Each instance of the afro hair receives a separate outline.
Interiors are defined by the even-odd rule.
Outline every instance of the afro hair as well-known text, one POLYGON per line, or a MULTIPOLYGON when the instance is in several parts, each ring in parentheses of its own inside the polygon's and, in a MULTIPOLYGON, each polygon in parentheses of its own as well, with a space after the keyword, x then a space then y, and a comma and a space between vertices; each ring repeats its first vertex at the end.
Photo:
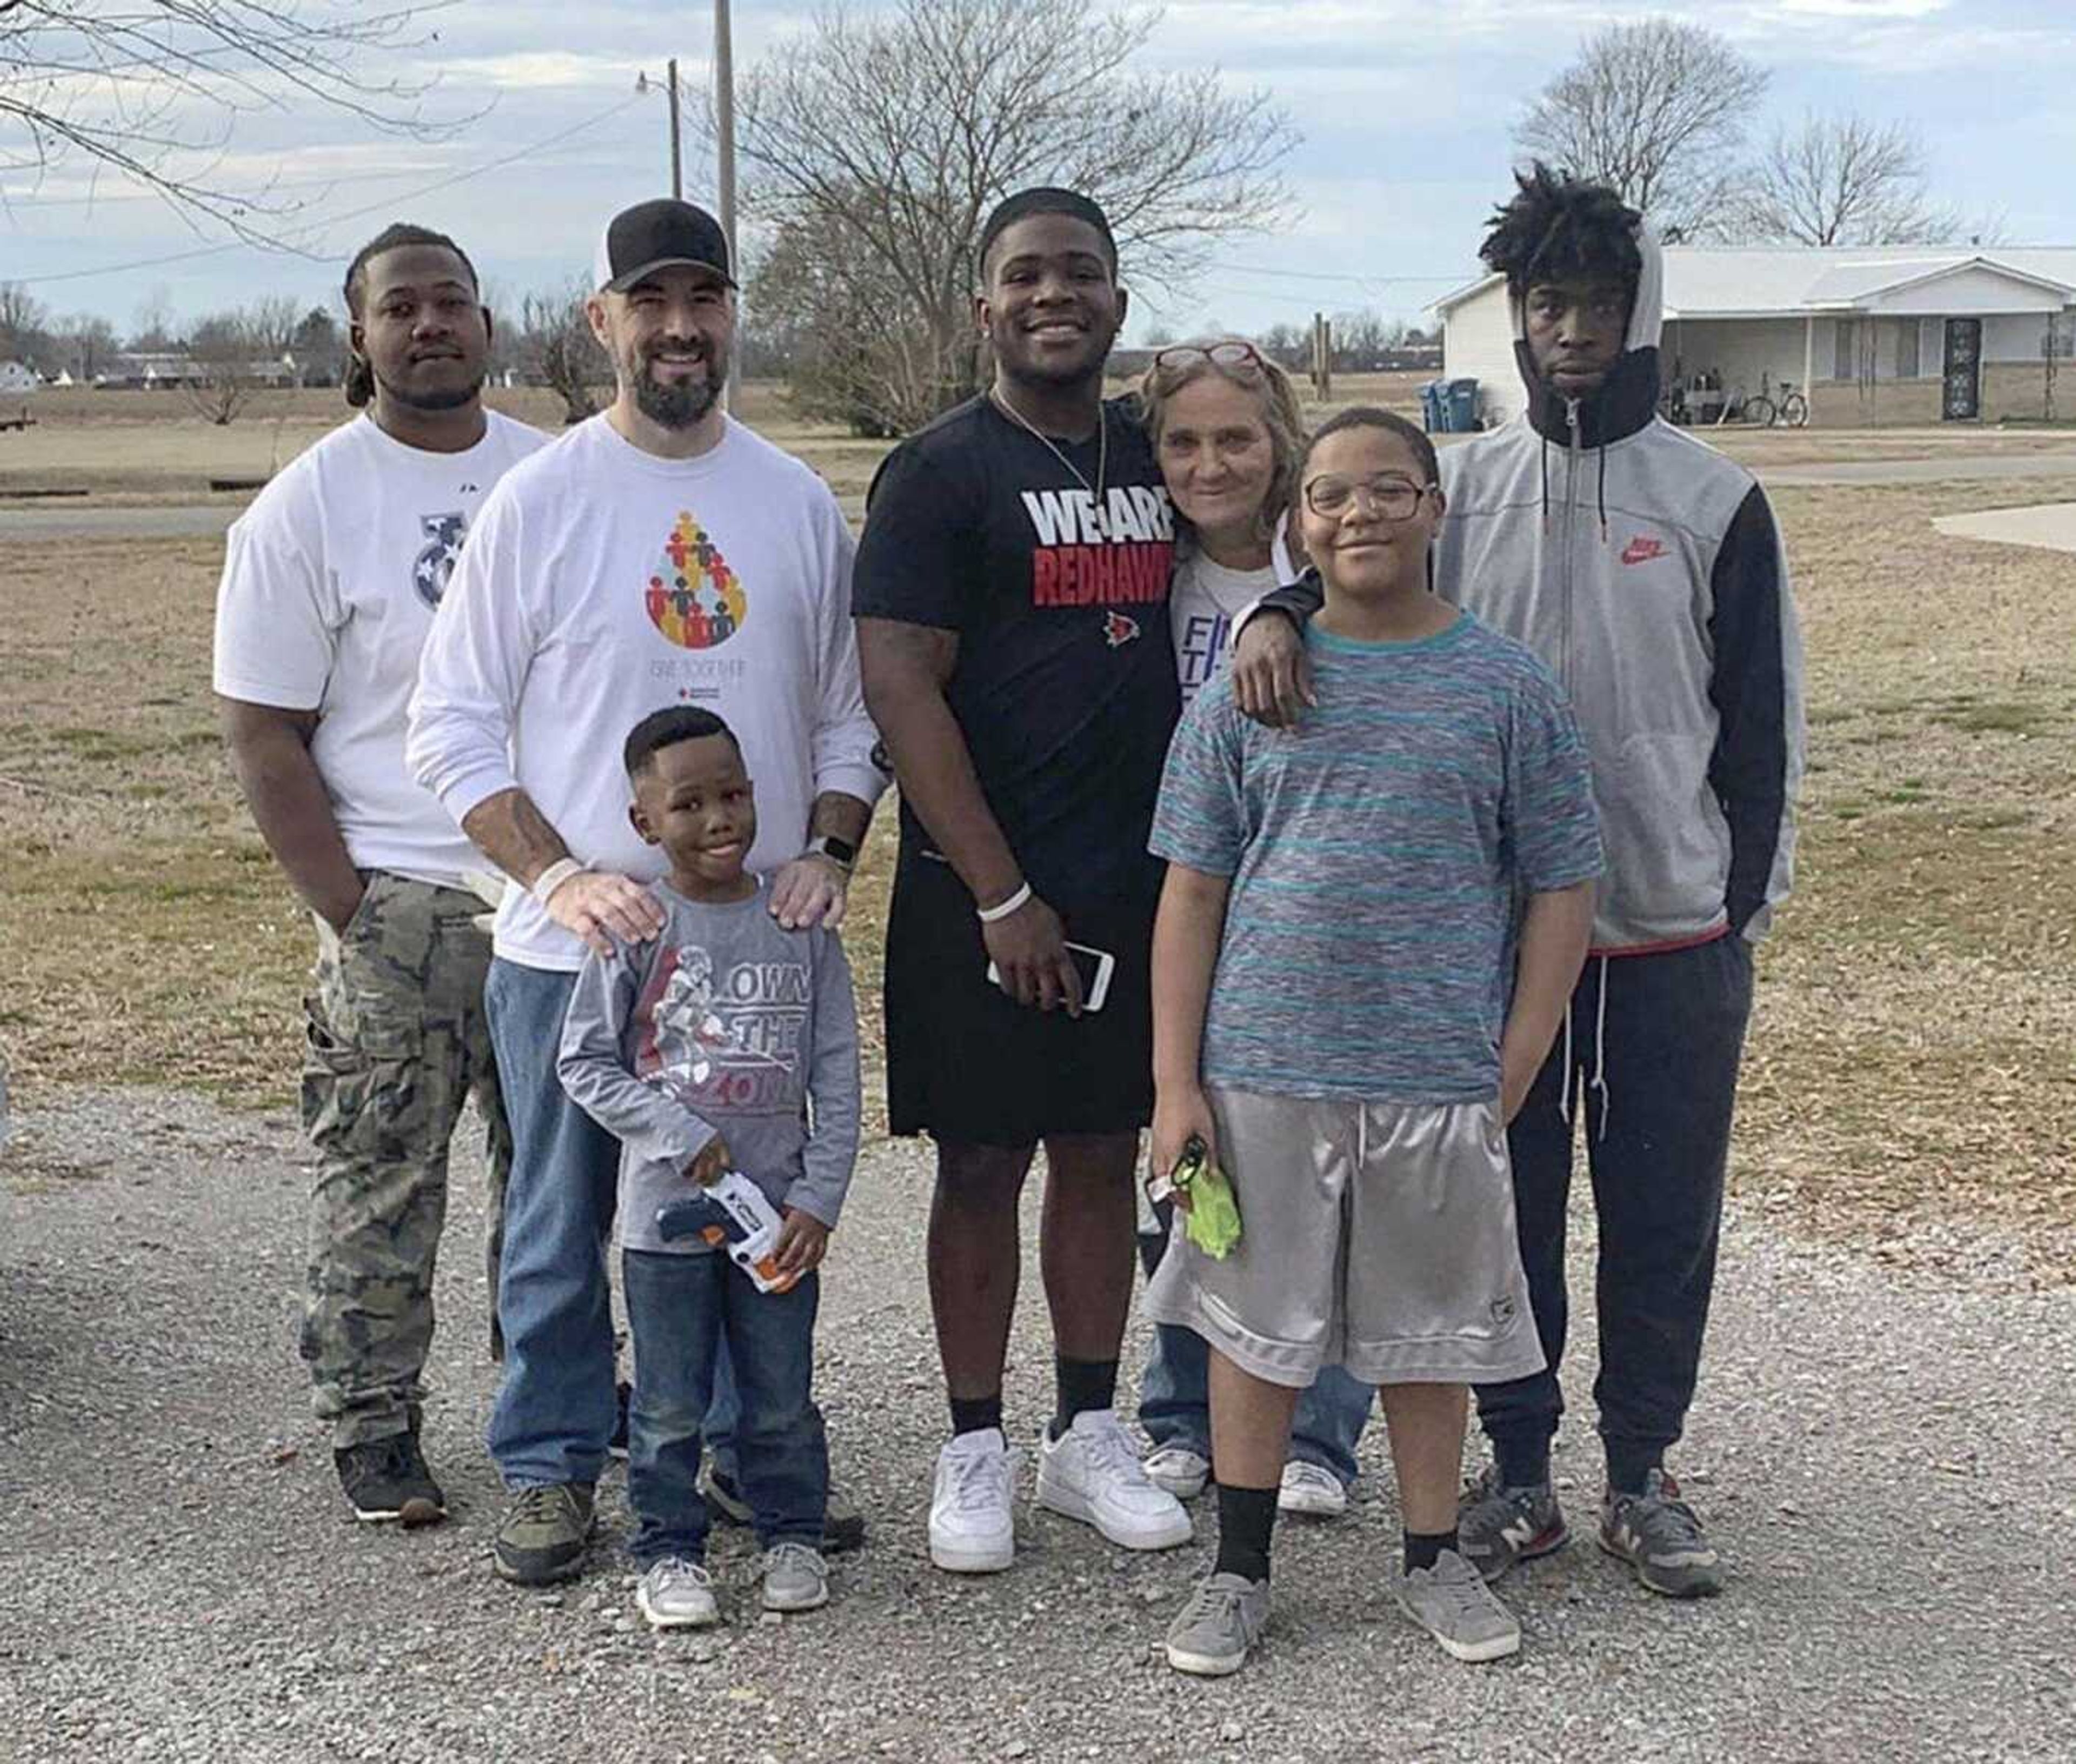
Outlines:
POLYGON ((1615 280, 1633 292, 1641 276, 1642 259, 1636 235, 1642 217, 1611 187, 1557 173, 1539 161, 1515 175, 1518 192, 1510 201, 1497 210, 1479 255, 1491 270, 1505 275, 1517 294, 1537 282, 1615 280))

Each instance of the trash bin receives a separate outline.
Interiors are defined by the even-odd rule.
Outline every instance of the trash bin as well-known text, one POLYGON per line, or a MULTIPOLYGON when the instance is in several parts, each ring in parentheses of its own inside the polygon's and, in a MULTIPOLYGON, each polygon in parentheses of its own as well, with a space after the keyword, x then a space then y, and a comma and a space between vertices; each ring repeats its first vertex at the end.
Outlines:
POLYGON ((1446 421, 1443 425, 1443 433, 1463 434, 1475 432, 1478 429, 1477 397, 1479 383, 1475 378, 1460 378, 1447 381, 1443 398, 1446 421))
POLYGON ((1422 383, 1420 390, 1423 427, 1428 434, 1446 432, 1447 418, 1443 395, 1444 383, 1438 379, 1422 383))

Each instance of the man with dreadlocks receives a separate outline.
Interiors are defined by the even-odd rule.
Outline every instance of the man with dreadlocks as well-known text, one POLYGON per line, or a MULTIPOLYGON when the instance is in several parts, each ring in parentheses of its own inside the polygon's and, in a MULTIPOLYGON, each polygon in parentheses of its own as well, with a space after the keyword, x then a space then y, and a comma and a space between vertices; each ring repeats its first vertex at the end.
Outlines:
POLYGON ((492 326, 469 259, 444 235, 396 224, 356 255, 344 280, 352 352, 346 396, 367 414, 335 430, 274 479, 231 529, 217 608, 214 679, 230 759, 262 836, 313 918, 318 942, 302 1081, 303 1119, 315 1152, 303 1353, 313 1372, 315 1412, 333 1427, 336 1471, 357 1518, 420 1525, 444 1516, 444 1498, 420 1450, 421 1377, 433 1332, 432 1278, 446 1206, 448 1143, 472 1090, 492 1124, 493 1197, 508 1157, 482 1000, 491 941, 473 921, 484 906, 465 878, 483 862, 436 799, 415 786, 405 764, 405 716, 422 645, 475 509, 500 478, 547 438, 482 405, 492 326))
MULTIPOLYGON (((1803 737, 1800 642, 1778 532, 1767 499, 1749 471, 1657 416, 1663 264, 1655 235, 1612 190, 1536 166, 1494 218, 1480 255, 1507 281, 1528 408, 1521 420, 1441 454, 1447 516, 1435 553, 1437 591, 1534 650, 1566 685, 1589 751, 1607 859, 1588 960, 1558 1044, 1509 1129, 1520 1245, 1548 1370, 1477 1393, 1495 1461, 1466 1492, 1459 1517, 1462 1552, 1491 1579, 1567 1541, 1550 1470, 1567 1314, 1563 1239, 1576 1133, 1584 1131, 1598 1218, 1601 1371, 1594 1388, 1608 1472, 1599 1541, 1653 1592, 1685 1598, 1717 1592, 1722 1574, 1700 1521, 1663 1466, 1692 1401, 1713 1281, 1736 1081, 1751 999, 1753 948, 1788 890, 1803 737)), ((1312 691, 1290 619, 1257 619, 1240 633, 1233 671, 1242 708, 1273 724, 1298 716, 1312 691)), ((1263 603, 1302 619, 1317 606, 1317 590, 1283 588, 1263 603)))

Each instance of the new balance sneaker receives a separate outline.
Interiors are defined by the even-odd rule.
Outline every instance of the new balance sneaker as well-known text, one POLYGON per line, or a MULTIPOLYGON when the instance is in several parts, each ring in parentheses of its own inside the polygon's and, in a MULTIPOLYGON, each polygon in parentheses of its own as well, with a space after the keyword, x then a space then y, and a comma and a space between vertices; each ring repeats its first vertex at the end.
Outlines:
POLYGON ((1458 1505, 1458 1529, 1461 1553, 1488 1582, 1499 1579, 1518 1563, 1551 1554, 1567 1544, 1570 1534, 1551 1484, 1502 1486, 1496 1465, 1488 1465, 1464 1491, 1458 1505))
POLYGON ((445 1496, 424 1461, 416 1434, 407 1431, 334 1451, 338 1477, 357 1520, 369 1522, 397 1522, 408 1528, 434 1523, 446 1517, 445 1496))
POLYGON ((828 1567, 819 1551, 796 1541, 780 1541, 764 1554, 762 1567, 762 1604, 766 1611, 800 1612, 818 1608, 828 1603, 828 1567))
POLYGON ((1264 1629, 1269 1613, 1270 1588, 1268 1580, 1251 1581, 1238 1573, 1214 1573, 1198 1583, 1167 1631, 1165 1650, 1172 1668, 1194 1675, 1223 1676, 1238 1671, 1264 1629))
MULTIPOLYGON (((828 1491, 821 1550, 827 1554, 845 1554, 861 1549, 866 1541, 866 1525, 862 1511, 832 1484, 828 1491)), ((754 1513, 735 1480, 708 1465, 701 1489, 715 1517, 725 1524, 747 1528, 754 1525, 754 1513)))
POLYGON ((1457 1550, 1445 1550, 1432 1567, 1400 1575, 1393 1592, 1402 1610, 1433 1637, 1445 1652, 1457 1660, 1474 1663, 1493 1661, 1518 1652, 1522 1637, 1518 1622, 1493 1593, 1479 1571, 1457 1550))
POLYGON ((677 1558, 665 1558, 650 1563, 640 1576, 636 1593, 636 1604, 651 1627, 659 1630, 713 1626, 720 1621, 720 1610, 709 1574, 704 1566, 677 1558))
POLYGON ((1014 1552, 1013 1496, 1016 1462, 999 1428, 991 1428, 958 1434, 941 1449, 936 1467, 928 1524, 929 1555, 935 1566, 949 1571, 973 1573, 999 1571, 1011 1567, 1014 1552))
POLYGON ((1191 1447, 1180 1445, 1167 1445, 1155 1448, 1143 1459, 1143 1467, 1148 1481, 1181 1500, 1193 1500, 1201 1494, 1208 1480, 1211 1467, 1207 1458, 1191 1447))
POLYGON ((1338 1476, 1322 1467, 1307 1461, 1293 1459, 1286 1463, 1278 1492, 1277 1507, 1284 1513, 1322 1517, 1337 1517, 1345 1513, 1348 1504, 1348 1492, 1338 1476))
POLYGON ((1168 1549, 1189 1542, 1194 1532, 1190 1516, 1173 1495, 1149 1481, 1136 1446, 1111 1409, 1082 1411, 1059 1439, 1041 1432, 1036 1494, 1037 1505, 1094 1526, 1107 1540, 1123 1548, 1146 1550, 1168 1549))
POLYGON ((594 1486, 589 1484, 574 1483, 519 1489, 500 1523, 493 1542, 493 1566, 499 1576, 521 1585, 543 1585, 572 1577, 580 1571, 594 1521, 594 1486))
POLYGON ((1708 1543, 1698 1517, 1681 1497, 1678 1484, 1662 1469, 1653 1468, 1642 1495, 1607 1492, 1602 1507, 1599 1541, 1603 1550, 1629 1563, 1640 1583, 1648 1589, 1675 1599, 1708 1596, 1721 1592, 1723 1583, 1717 1554, 1708 1543))

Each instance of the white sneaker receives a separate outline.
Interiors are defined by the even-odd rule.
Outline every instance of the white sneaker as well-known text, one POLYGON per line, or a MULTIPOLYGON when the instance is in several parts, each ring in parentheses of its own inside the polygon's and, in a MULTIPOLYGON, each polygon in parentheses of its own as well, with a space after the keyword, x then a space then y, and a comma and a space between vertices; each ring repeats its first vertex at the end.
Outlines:
POLYGON ((637 1606, 653 1628, 661 1629, 712 1626, 721 1619, 709 1574, 704 1567, 674 1557, 653 1562, 640 1577, 637 1592, 637 1606))
POLYGON ((1348 1502, 1347 1491, 1337 1476, 1319 1466, 1306 1461, 1292 1459, 1286 1463, 1279 1488, 1277 1506, 1281 1513, 1314 1517, 1337 1517, 1345 1513, 1348 1502))
POLYGON ((1011 1566, 1014 1551, 1013 1498, 1016 1462, 999 1428, 990 1428, 957 1435, 941 1449, 936 1467, 928 1527, 930 1559, 936 1566, 948 1571, 972 1573, 1000 1571, 1011 1566))
POLYGON ((1143 1467, 1148 1480, 1180 1500, 1190 1500, 1201 1494, 1208 1480, 1211 1467, 1209 1460, 1190 1447, 1171 1445, 1157 1447, 1143 1459, 1143 1467))
POLYGON ((1190 1518, 1175 1496, 1149 1480, 1133 1442, 1111 1409, 1078 1413, 1068 1432, 1056 1441, 1041 1433, 1036 1496, 1038 1505, 1093 1525, 1109 1541, 1124 1548, 1149 1550, 1172 1548, 1189 1542, 1194 1532, 1190 1518))

